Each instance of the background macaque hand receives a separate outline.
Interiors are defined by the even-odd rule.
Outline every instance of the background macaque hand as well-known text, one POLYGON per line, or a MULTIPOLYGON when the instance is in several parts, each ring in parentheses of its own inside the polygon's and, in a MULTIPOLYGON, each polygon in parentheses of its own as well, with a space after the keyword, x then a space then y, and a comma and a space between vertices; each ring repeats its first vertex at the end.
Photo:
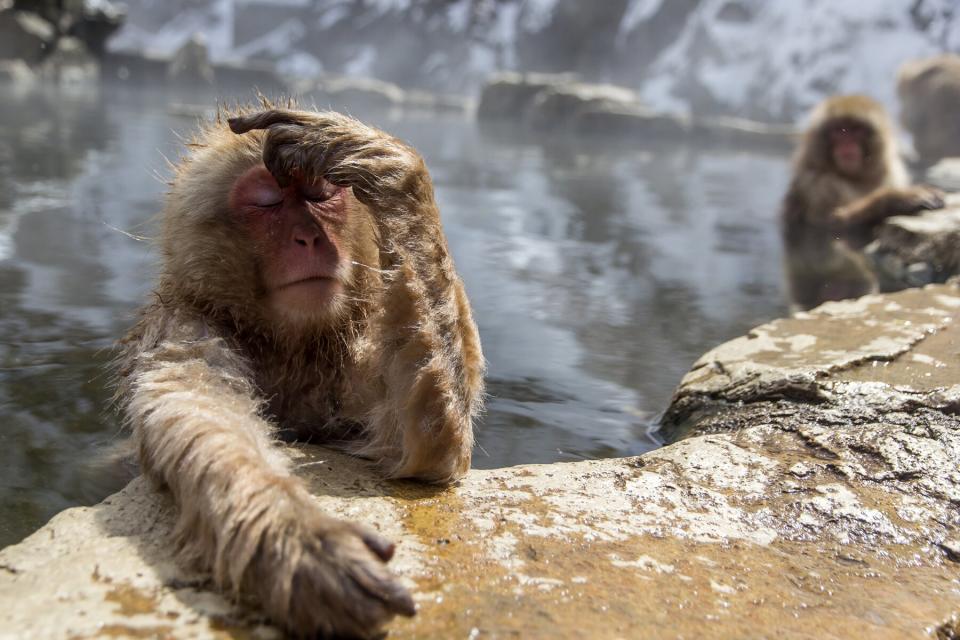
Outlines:
POLYGON ((941 189, 926 185, 916 185, 908 189, 908 197, 905 201, 905 205, 914 213, 926 210, 933 210, 942 209, 946 203, 946 195, 941 189))

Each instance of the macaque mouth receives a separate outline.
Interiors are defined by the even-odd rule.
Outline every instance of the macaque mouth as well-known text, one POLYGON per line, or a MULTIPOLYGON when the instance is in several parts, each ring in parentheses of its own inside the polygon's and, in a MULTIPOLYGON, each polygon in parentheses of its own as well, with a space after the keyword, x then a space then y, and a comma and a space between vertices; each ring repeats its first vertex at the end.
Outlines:
POLYGON ((337 278, 329 276, 309 276, 281 284, 273 287, 273 291, 275 292, 303 285, 311 285, 334 286, 339 284, 339 280, 337 278))

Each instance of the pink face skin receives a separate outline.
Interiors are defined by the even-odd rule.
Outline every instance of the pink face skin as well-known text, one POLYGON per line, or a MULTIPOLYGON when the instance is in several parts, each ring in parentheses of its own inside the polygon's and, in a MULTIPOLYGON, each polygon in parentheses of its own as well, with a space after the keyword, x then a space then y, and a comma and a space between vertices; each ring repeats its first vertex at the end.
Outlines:
POLYGON ((246 229, 261 260, 262 276, 269 308, 290 319, 319 318, 328 314, 343 291, 343 282, 350 258, 340 235, 346 221, 346 190, 322 179, 319 183, 308 183, 295 179, 283 189, 264 165, 258 165, 244 172, 235 182, 229 195, 229 208, 246 229))
POLYGON ((839 172, 852 176, 858 174, 863 168, 864 160, 863 143, 866 137, 866 132, 863 127, 854 125, 845 127, 836 127, 829 132, 829 137, 833 161, 839 172))

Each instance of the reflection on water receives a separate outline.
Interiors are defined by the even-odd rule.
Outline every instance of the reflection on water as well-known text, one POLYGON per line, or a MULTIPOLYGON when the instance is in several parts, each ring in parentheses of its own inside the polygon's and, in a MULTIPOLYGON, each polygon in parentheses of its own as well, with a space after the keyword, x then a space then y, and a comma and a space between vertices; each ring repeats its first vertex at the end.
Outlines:
MULTIPOLYGON (((475 309, 490 372, 488 409, 478 431, 477 468, 639 453, 658 445, 650 427, 688 366, 705 350, 785 311, 776 209, 789 175, 786 158, 680 147, 647 149, 602 142, 559 138, 534 139, 509 132, 482 130, 462 119, 412 116, 397 120, 381 115, 369 119, 408 140, 423 152, 432 170, 450 244, 475 309)), ((130 323, 134 309, 147 296, 154 262, 150 247, 117 230, 148 236, 163 193, 164 158, 177 156, 177 133, 191 130, 189 110, 164 106, 158 98, 115 89, 107 96, 0 95, 0 540, 0 545, 16 541, 63 507, 99 500, 109 488, 89 463, 118 436, 119 426, 107 407, 110 391, 104 367, 112 343, 130 323)))
POLYGON ((866 256, 859 248, 865 243, 852 243, 831 233, 827 230, 810 226, 789 225, 784 234, 785 268, 788 295, 794 309, 807 310, 828 301, 856 298, 878 290, 878 280, 866 256))

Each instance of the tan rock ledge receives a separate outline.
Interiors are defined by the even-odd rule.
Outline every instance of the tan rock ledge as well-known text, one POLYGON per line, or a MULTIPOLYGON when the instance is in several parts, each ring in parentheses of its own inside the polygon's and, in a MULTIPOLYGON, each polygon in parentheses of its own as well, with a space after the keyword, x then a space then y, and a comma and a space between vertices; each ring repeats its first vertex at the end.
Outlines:
MULTIPOLYGON (((705 355, 677 393, 672 428, 702 433, 637 458, 473 471, 456 487, 438 490, 411 483, 383 482, 355 461, 317 448, 301 449, 300 469, 325 509, 375 526, 401 543, 392 565, 418 593, 419 616, 393 623, 389 638, 900 638, 955 637, 960 609, 960 423, 957 417, 960 291, 947 285, 825 306, 814 312, 766 325, 705 355)), ((67 510, 22 543, 0 551, 0 638, 137 638, 280 637, 253 609, 218 596, 203 577, 176 566, 168 540, 171 523, 170 501, 139 479, 98 506, 67 510)))

